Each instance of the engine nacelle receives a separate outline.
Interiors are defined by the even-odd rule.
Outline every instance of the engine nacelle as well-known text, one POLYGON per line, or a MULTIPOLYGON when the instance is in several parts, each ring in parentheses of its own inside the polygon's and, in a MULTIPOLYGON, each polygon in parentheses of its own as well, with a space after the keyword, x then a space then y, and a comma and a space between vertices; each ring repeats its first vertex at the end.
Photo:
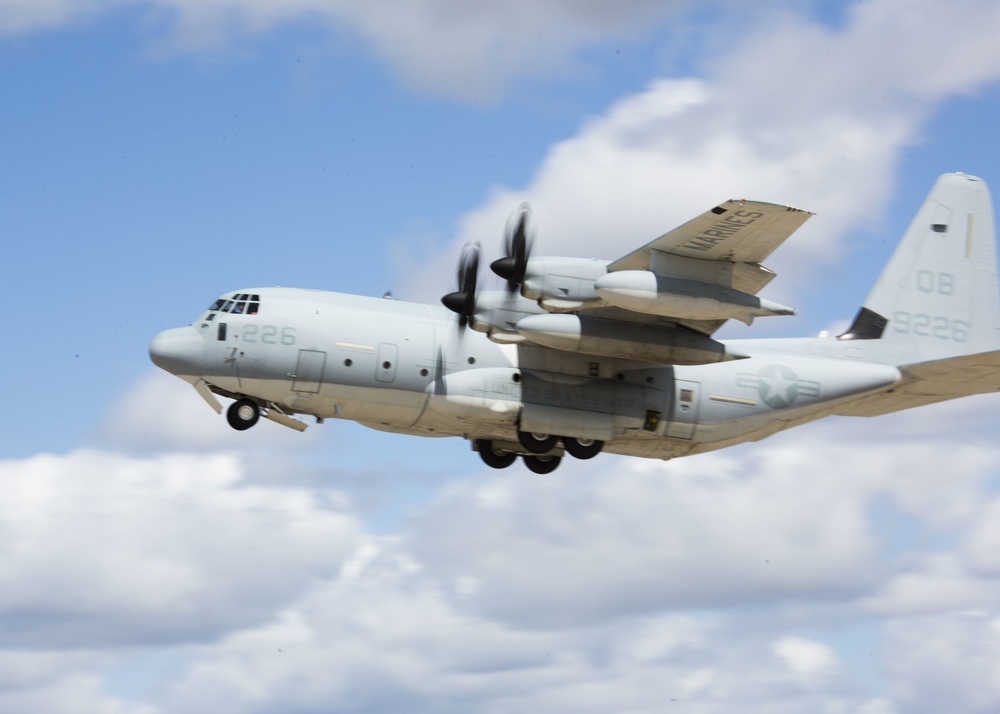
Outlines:
POLYGON ((681 327, 667 328, 621 322, 568 314, 542 314, 523 318, 517 324, 517 331, 532 342, 555 349, 586 354, 651 362, 662 364, 685 365, 705 364, 744 358, 744 354, 728 349, 723 343, 681 327))
POLYGON ((517 322, 526 316, 545 313, 535 301, 528 300, 515 293, 504 291, 484 291, 476 295, 475 307, 470 325, 474 330, 487 334, 492 341, 503 344, 516 344, 526 340, 516 329, 517 322))
POLYGON ((547 310, 557 312, 573 310, 601 305, 603 302, 594 290, 594 284, 597 279, 607 273, 607 261, 566 257, 543 257, 531 257, 527 264, 524 281, 521 288, 521 293, 525 298, 536 301, 547 310))
POLYGON ((608 303, 631 311, 685 319, 703 320, 735 319, 750 325, 754 317, 796 314, 793 309, 753 295, 720 285, 656 274, 648 271, 619 271, 606 274, 594 282, 595 293, 608 303))

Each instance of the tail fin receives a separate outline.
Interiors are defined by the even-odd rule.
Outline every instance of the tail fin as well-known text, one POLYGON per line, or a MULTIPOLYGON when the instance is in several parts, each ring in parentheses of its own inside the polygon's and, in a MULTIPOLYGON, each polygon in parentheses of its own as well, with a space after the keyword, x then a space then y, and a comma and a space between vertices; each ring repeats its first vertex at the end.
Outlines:
POLYGON ((1000 349, 1000 290, 998 286, 993 210, 988 187, 982 179, 959 173, 940 176, 917 214, 844 339, 878 339, 878 352, 884 360, 898 365, 911 364, 1000 349))

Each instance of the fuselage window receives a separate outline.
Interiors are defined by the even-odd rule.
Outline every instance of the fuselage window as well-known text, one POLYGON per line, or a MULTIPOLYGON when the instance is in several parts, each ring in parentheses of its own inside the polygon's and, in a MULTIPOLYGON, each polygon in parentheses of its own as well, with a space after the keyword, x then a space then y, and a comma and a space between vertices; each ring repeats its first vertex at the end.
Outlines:
POLYGON ((218 322, 217 339, 219 341, 226 341, 227 323, 221 322, 219 324, 218 322))

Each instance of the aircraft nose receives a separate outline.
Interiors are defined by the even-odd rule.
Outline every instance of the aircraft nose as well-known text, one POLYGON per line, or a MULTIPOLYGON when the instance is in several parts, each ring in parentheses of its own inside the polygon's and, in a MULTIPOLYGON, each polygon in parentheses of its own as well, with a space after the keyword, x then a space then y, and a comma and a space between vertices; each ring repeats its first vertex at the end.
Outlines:
POLYGON ((159 367, 175 375, 199 375, 202 371, 205 342, 202 336, 194 327, 188 326, 166 330, 156 335, 150 345, 149 350, 151 360, 159 367))

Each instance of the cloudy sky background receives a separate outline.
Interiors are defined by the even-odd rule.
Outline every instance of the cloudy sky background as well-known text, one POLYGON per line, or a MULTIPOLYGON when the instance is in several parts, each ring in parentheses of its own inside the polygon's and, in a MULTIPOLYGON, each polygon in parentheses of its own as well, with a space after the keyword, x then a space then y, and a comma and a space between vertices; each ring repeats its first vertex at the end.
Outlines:
POLYGON ((1000 458, 996 397, 980 397, 873 420, 830 420, 727 451, 665 463, 603 456, 540 478, 521 468, 490 471, 458 440, 419 440, 332 422, 301 435, 265 422, 248 435, 234 433, 187 386, 150 366, 145 347, 158 330, 187 323, 224 290, 274 283, 432 301, 451 288, 456 257, 465 240, 481 240, 492 258, 508 211, 527 198, 536 210, 539 252, 614 258, 728 197, 791 202, 818 214, 768 262, 780 274, 765 296, 800 309, 798 317, 726 327, 726 337, 809 334, 846 325, 937 175, 962 170, 1000 186, 995 128, 1000 122, 1000 6, 991 0, 742 3, 400 0, 0 0, 0 271, 7 300, 0 449, 0 711, 137 714, 283 712, 815 712, 875 714, 1000 710, 1000 458))

